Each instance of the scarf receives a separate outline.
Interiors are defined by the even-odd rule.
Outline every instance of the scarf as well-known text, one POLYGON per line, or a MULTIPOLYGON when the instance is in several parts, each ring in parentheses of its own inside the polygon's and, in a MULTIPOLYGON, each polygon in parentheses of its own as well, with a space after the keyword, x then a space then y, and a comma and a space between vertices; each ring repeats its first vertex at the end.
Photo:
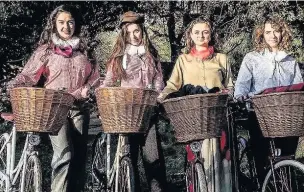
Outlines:
POLYGON ((53 45, 54 43, 53 49, 56 54, 61 55, 65 57, 71 57, 73 53, 73 50, 77 50, 79 47, 80 39, 77 37, 72 37, 71 39, 67 40, 63 40, 60 38, 54 33, 52 35, 52 39, 53 45))
POLYGON ((129 44, 127 44, 124 54, 122 62, 123 68, 126 69, 127 67, 127 54, 130 55, 136 55, 140 57, 144 55, 146 52, 144 45, 136 46, 129 44))
POLYGON ((197 51, 195 47, 192 48, 190 52, 191 55, 202 60, 205 60, 210 58, 214 53, 214 48, 213 46, 209 46, 207 50, 197 51))

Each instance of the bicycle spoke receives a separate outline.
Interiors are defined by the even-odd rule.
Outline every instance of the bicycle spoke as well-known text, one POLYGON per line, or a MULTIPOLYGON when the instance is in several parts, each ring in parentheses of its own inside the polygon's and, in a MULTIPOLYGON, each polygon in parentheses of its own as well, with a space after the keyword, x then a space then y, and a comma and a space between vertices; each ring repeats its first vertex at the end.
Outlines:
POLYGON ((262 191, 265 192, 273 192, 271 191, 280 192, 304 192, 304 165, 298 162, 291 160, 284 160, 286 161, 279 162, 280 166, 276 165, 275 164, 274 173, 268 172, 266 179, 263 185, 264 190, 262 191), (288 162, 285 165, 284 162, 288 162))

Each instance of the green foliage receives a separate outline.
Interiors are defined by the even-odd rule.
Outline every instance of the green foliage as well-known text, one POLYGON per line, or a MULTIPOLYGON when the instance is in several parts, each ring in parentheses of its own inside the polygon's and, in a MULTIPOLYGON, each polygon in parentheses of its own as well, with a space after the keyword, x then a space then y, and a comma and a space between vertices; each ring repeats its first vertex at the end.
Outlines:
MULTIPOLYGON (((240 65, 245 54, 252 50, 252 33, 255 25, 262 21, 264 17, 269 14, 278 14, 287 20, 291 26, 294 37, 292 44, 292 54, 296 57, 299 62, 304 62, 303 44, 304 36, 304 3, 299 1, 114 1, 90 2, 86 1, 82 2, 52 2, 48 1, 38 2, 27 2, 12 1, 8 2, 0 2, 0 24, 1 28, 0 39, 0 66, 0 79, 9 79, 15 76, 17 72, 21 70, 28 57, 32 53, 35 48, 48 16, 55 7, 61 4, 73 4, 79 8, 79 12, 83 17, 83 35, 89 46, 89 49, 95 53, 96 59, 101 68, 101 73, 105 73, 105 64, 113 47, 116 38, 119 20, 119 16, 125 11, 130 10, 145 13, 146 24, 145 24, 152 42, 158 50, 160 54, 162 62, 174 63, 183 46, 184 41, 183 34, 188 24, 195 18, 201 16, 208 18, 213 22, 221 43, 218 46, 221 51, 228 54, 231 62, 234 78, 236 78, 240 65)), ((161 121, 159 125, 163 143, 162 143, 165 155, 168 175, 183 172, 184 155, 185 153, 182 145, 176 145, 172 128, 167 122, 161 121)), ((10 111, 10 106, 2 100, 0 103, 0 111, 10 111)), ((166 79, 174 64, 169 65, 164 65, 166 79)), ((0 130, 6 130, 10 128, 9 124, 1 123, 0 130)), ((44 160, 50 159, 49 154, 45 154, 44 160)), ((46 175, 50 176, 49 169, 46 175)), ((49 151, 51 146, 47 144, 49 151)))
POLYGON ((150 1, 144 2, 106 1, 104 2, 0 2, 0 23, 2 31, 0 38, 0 54, 2 67, 0 73, 0 79, 13 77, 20 70, 35 47, 41 33, 47 17, 54 8, 61 4, 72 4, 79 8, 79 12, 83 17, 83 35, 87 41, 91 51, 95 52, 97 62, 101 67, 101 73, 105 72, 105 64, 115 40, 116 33, 111 33, 116 30, 119 22, 119 16, 125 11, 129 10, 142 12, 146 13, 146 26, 151 39, 159 51, 163 62, 174 62, 183 47, 183 32, 191 20, 199 16, 208 18, 213 22, 221 42, 218 46, 224 52, 229 54, 233 68, 234 76, 236 77, 238 69, 244 55, 252 49, 251 42, 251 38, 254 25, 262 21, 265 15, 272 14, 276 14, 281 16, 287 20, 292 27, 294 36, 293 46, 291 51, 300 63, 304 61, 304 56, 302 47, 304 33, 302 29, 304 24, 303 2, 283 1, 226 1, 222 2, 216 1, 170 1, 158 2, 150 1))

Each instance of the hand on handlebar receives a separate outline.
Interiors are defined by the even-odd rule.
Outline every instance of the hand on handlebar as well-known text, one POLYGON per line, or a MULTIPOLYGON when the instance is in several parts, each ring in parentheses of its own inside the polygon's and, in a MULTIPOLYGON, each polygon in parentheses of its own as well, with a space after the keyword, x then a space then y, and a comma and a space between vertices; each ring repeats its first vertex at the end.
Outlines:
POLYGON ((247 95, 244 95, 240 96, 236 98, 234 98, 235 102, 245 103, 248 102, 250 103, 251 101, 251 97, 250 97, 247 95))
POLYGON ((89 98, 90 94, 89 95, 90 87, 86 86, 82 89, 81 94, 82 98, 86 99, 89 98))

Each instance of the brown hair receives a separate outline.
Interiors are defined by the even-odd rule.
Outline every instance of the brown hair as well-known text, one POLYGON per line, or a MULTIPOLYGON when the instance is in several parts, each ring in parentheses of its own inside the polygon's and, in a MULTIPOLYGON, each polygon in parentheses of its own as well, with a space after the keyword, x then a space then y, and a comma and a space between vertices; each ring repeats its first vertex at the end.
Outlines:
MULTIPOLYGON (((123 57, 126 46, 127 36, 127 26, 128 26, 133 23, 124 23, 121 27, 121 29, 118 36, 110 57, 106 64, 108 69, 112 71, 113 73, 114 78, 119 80, 124 79, 126 78, 126 74, 124 68, 123 70, 122 61, 123 57)), ((157 64, 159 61, 159 56, 157 51, 152 44, 148 37, 147 31, 146 30, 143 25, 144 24, 136 24, 139 25, 142 31, 142 41, 146 51, 146 53, 149 59, 153 60, 155 62, 149 62, 149 65, 154 65, 152 66, 156 68, 157 71, 157 64)))
POLYGON ((264 36, 265 24, 271 24, 272 27, 277 30, 281 32, 282 36, 282 38, 278 46, 279 50, 287 50, 290 48, 290 44, 292 39, 292 34, 290 29, 285 20, 279 17, 275 16, 271 16, 266 18, 265 19, 265 20, 255 28, 254 32, 253 36, 254 34, 253 41, 254 39, 253 45, 254 43, 255 50, 259 51, 263 51, 265 48, 269 48, 267 49, 271 50, 271 48, 265 41, 264 36))
MULTIPOLYGON (((47 20, 47 22, 45 28, 44 28, 39 40, 38 45, 48 44, 50 47, 52 40, 52 35, 53 33, 57 33, 56 24, 56 19, 59 14, 63 12, 70 13, 73 18, 75 21, 75 30, 73 36, 80 37, 81 31, 81 17, 79 17, 79 13, 76 11, 78 11, 75 7, 67 5, 62 5, 60 6, 59 6, 53 10, 47 20)), ((84 43, 82 38, 80 38, 80 45, 79 47, 80 51, 86 54, 87 48, 84 43)))
POLYGON ((197 18, 191 22, 190 23, 186 29, 185 34, 184 32, 185 45, 186 45, 185 49, 185 53, 189 53, 191 49, 194 45, 194 44, 191 38, 191 33, 194 25, 200 23, 205 23, 209 26, 211 34, 211 41, 209 43, 210 46, 216 46, 214 45, 218 44, 218 36, 214 29, 212 24, 210 20, 205 18, 199 17, 197 18))
POLYGON ((56 19, 60 13, 64 12, 69 13, 70 13, 73 18, 75 21, 75 30, 73 36, 79 37, 80 39, 79 46, 78 50, 86 56, 87 56, 89 60, 92 65, 92 69, 85 81, 85 85, 86 84, 88 80, 96 69, 96 59, 94 53, 90 50, 88 50, 88 48, 84 41, 83 37, 81 36, 82 32, 81 29, 82 19, 79 13, 79 11, 76 7, 68 5, 60 5, 53 10, 49 16, 47 20, 46 26, 44 28, 39 40, 38 45, 39 46, 47 44, 47 48, 44 54, 40 59, 44 63, 48 62, 48 58, 49 56, 52 52, 52 34, 54 33, 58 33, 56 27, 56 19))

